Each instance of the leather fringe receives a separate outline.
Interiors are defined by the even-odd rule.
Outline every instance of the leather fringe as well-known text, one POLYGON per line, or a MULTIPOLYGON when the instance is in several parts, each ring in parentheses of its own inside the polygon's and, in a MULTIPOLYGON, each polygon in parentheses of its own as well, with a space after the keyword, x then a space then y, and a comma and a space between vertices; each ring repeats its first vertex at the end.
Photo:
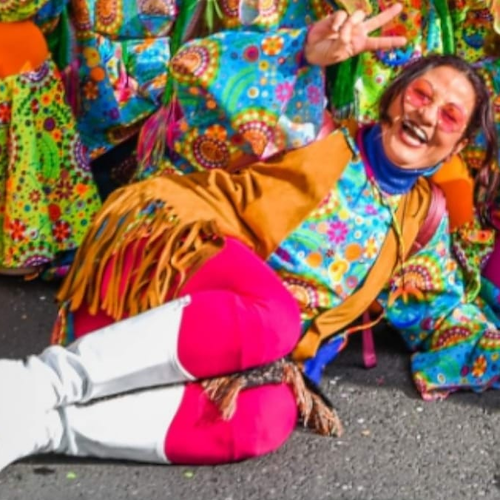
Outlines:
POLYGON ((281 360, 275 363, 237 374, 211 379, 201 382, 208 397, 219 409, 224 420, 229 420, 236 410, 238 396, 241 390, 270 383, 286 383, 291 387, 295 397, 303 425, 318 434, 326 436, 341 436, 343 428, 339 418, 329 402, 305 383, 303 375, 296 363, 286 360, 281 360))
POLYGON ((138 189, 125 189, 115 192, 98 215, 77 254, 74 263, 57 297, 60 302, 69 302, 69 310, 74 311, 84 302, 88 305, 90 314, 96 314, 99 308, 116 320, 154 308, 174 297, 186 280, 198 267, 223 246, 223 239, 219 234, 213 221, 197 221, 181 224, 178 217, 164 199, 154 195, 154 190, 138 189), (126 254, 134 263, 133 271, 124 269, 126 254), (106 272, 106 283, 105 294, 102 289, 106 272))

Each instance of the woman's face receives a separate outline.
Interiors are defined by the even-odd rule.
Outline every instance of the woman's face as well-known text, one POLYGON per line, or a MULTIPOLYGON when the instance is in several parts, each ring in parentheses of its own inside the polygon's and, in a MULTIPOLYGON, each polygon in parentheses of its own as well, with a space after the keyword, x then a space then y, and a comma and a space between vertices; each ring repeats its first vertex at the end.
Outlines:
POLYGON ((459 152, 467 144, 463 136, 474 110, 475 102, 475 91, 467 77, 457 70, 449 66, 441 66, 429 70, 409 83, 402 93, 395 96, 388 109, 389 122, 382 123, 383 136, 382 140, 385 153, 393 163, 404 169, 418 169, 434 166, 452 154, 459 152))

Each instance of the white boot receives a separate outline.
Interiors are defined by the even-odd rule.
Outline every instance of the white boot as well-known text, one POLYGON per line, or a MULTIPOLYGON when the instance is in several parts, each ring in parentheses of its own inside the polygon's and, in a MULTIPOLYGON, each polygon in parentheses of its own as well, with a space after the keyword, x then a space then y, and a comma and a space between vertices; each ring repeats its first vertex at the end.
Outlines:
POLYGON ((172 385, 118 396, 84 405, 74 405, 60 408, 65 430, 64 436, 55 452, 73 456, 84 456, 115 459, 121 459, 154 463, 168 463, 164 448, 167 432, 181 404, 185 388, 184 384, 172 385))
POLYGON ((122 393, 137 389, 193 380, 193 376, 182 367, 178 358, 178 339, 183 309, 191 302, 188 296, 127 319, 117 322, 83 337, 66 348, 59 346, 48 347, 38 356, 31 356, 25 361, 0 360, 0 406, 13 390, 18 397, 30 400, 34 409, 45 411, 59 406, 86 402, 96 398, 122 393))
POLYGON ((46 412, 33 411, 33 407, 27 408, 22 404, 18 404, 16 400, 6 403, 3 399, 0 411, 0 471, 11 463, 19 459, 33 454, 49 452, 60 447, 63 436, 63 426, 60 414, 56 409, 46 412))
MULTIPOLYGON (((172 386, 141 391, 94 402, 86 405, 72 405, 47 412, 35 420, 26 417, 22 419, 24 425, 13 425, 0 427, 0 470, 18 459, 35 454, 52 452, 65 454, 70 456, 121 459, 155 463, 168 463, 164 449, 166 435, 182 401, 185 386, 180 384, 172 386)), ((12 415, 20 411, 17 405, 12 415)))

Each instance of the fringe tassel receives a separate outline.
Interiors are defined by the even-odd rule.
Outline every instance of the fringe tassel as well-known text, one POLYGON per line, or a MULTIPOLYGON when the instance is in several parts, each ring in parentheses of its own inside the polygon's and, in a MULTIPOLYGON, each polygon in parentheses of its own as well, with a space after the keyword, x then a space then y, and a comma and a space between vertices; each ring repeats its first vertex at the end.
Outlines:
POLYGON ((219 409, 224 420, 229 420, 236 410, 238 396, 241 390, 269 383, 285 383, 291 386, 294 393, 301 418, 304 426, 321 435, 330 436, 340 436, 343 431, 342 425, 335 411, 328 402, 305 383, 302 373, 296 364, 290 361, 282 360, 270 365, 234 375, 206 380, 202 384, 208 397, 219 409))
POLYGON ((243 376, 233 376, 231 377, 222 377, 208 381, 203 383, 206 393, 210 400, 220 409, 222 418, 224 420, 229 420, 234 414, 236 410, 238 396, 241 390, 245 388, 246 384, 243 376))
POLYGON ((188 277, 209 257, 217 252, 224 244, 213 222, 198 221, 182 224, 167 202, 154 195, 154 187, 148 191, 147 187, 154 183, 149 182, 142 185, 147 189, 123 189, 116 192, 109 198, 105 208, 101 211, 76 255, 75 261, 57 297, 60 302, 69 301, 69 310, 74 311, 85 301, 92 315, 100 309, 117 321, 127 315, 134 315, 160 305, 168 298, 172 298, 188 277), (135 263, 130 275, 124 275, 125 255, 135 263), (103 295, 104 272, 110 273, 109 282, 103 295))
POLYGON ((328 436, 341 436, 343 432, 343 428, 339 418, 334 409, 319 395, 306 386, 302 373, 296 364, 288 361, 283 368, 284 377, 283 381, 289 384, 294 392, 300 413, 304 426, 321 435, 328 436))

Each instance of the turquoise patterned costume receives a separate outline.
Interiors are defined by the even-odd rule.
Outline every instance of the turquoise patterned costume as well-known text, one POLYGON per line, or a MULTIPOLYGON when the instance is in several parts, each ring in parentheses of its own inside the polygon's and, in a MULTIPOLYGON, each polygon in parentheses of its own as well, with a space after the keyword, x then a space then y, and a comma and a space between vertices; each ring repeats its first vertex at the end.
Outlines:
MULTIPOLYGON (((429 243, 421 250, 407 258, 404 264, 404 277, 400 269, 378 298, 385 311, 385 317, 400 333, 413 354, 412 367, 414 380, 423 398, 428 400, 442 398, 459 389, 483 390, 500 387, 500 342, 499 321, 480 300, 466 301, 464 273, 451 253, 451 245, 447 217, 445 216, 429 243), (403 280, 407 288, 414 291, 407 299, 397 295, 403 280)), ((269 262, 299 302, 306 328, 309 319, 340 303, 362 283, 378 254, 399 201, 400 195, 382 195, 367 176, 355 142, 349 138, 355 156, 332 191, 316 210, 282 243, 269 262)))

